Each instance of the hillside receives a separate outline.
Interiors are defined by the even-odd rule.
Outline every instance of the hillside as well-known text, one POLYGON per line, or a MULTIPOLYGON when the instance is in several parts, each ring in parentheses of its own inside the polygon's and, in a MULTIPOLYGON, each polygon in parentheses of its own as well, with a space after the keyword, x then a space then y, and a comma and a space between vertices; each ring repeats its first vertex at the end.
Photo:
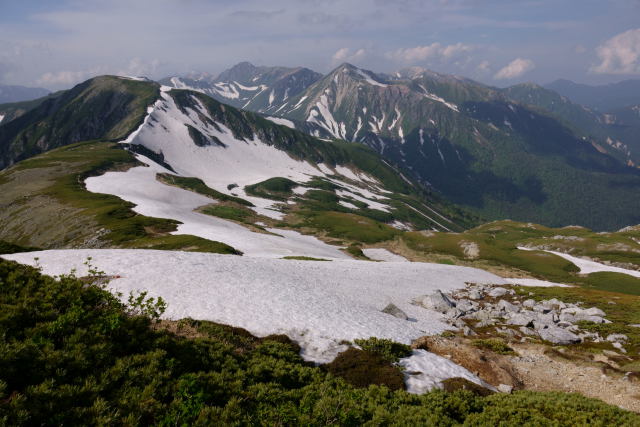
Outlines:
POLYGON ((626 80, 605 85, 589 85, 576 83, 565 79, 559 79, 544 86, 572 100, 573 102, 604 112, 633 105, 640 104, 640 80, 626 80))
POLYGON ((68 90, 46 99, 16 118, 0 125, 0 170, 21 160, 57 147, 77 142, 96 139, 122 140, 141 123, 148 105, 152 104, 157 97, 159 92, 157 84, 109 76, 104 76, 89 80, 68 90))

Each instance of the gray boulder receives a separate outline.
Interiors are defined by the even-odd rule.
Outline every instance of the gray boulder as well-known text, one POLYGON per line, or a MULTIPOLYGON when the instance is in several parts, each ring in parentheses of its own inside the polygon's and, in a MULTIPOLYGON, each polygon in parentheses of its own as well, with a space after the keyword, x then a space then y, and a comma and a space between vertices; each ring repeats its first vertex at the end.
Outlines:
POLYGON ((515 313, 510 316, 506 323, 510 325, 525 326, 532 325, 535 320, 537 320, 537 316, 530 312, 522 312, 520 313, 515 313))
POLYGON ((467 299, 459 299, 456 303, 456 308, 457 308, 465 312, 471 311, 473 310, 477 310, 478 306, 478 303, 474 302, 467 299))
POLYGON ((389 314, 397 318, 404 320, 408 320, 408 318, 407 314, 395 305, 393 303, 389 303, 383 310, 380 310, 384 313, 389 314))
POLYGON ((497 305, 497 309, 501 311, 509 313, 518 312, 519 308, 515 305, 505 300, 500 300, 497 305))
POLYGON ((628 338, 626 335, 622 334, 611 334, 606 337, 606 341, 613 342, 623 342, 628 340, 628 338))
POLYGON ((498 298, 503 296, 507 294, 507 289, 500 287, 496 287, 492 289, 488 292, 489 297, 498 298))
POLYGON ((414 303, 428 309, 443 313, 447 312, 451 308, 455 307, 455 303, 453 302, 445 295, 439 290, 431 294, 422 296, 415 299, 414 303))
POLYGON ((468 295, 470 299, 474 300, 478 300, 483 298, 483 295, 481 291, 477 289, 474 289, 470 290, 468 295))
POLYGON ((532 299, 528 299, 522 302, 523 307, 532 308, 536 305, 536 301, 532 299))
POLYGON ((596 307, 592 307, 592 308, 581 310, 581 313, 587 315, 592 316, 596 316, 605 317, 606 313, 602 310, 596 307))
POLYGON ((555 344, 564 345, 579 343, 581 341, 580 337, 575 334, 564 329, 556 326, 548 326, 548 327, 537 330, 539 337, 544 340, 555 344))

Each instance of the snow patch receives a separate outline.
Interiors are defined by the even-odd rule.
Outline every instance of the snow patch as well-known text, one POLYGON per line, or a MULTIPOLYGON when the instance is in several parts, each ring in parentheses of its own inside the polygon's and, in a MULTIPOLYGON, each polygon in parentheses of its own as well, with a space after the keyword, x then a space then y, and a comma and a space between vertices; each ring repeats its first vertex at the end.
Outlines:
POLYGON ((423 95, 428 98, 435 101, 439 102, 443 104, 452 110, 456 112, 459 112, 458 106, 452 103, 447 102, 447 101, 440 97, 434 94, 429 92, 423 85, 419 85, 423 90, 424 91, 423 95))
POLYGON ((372 85, 383 87, 387 87, 388 85, 377 81, 373 79, 370 75, 359 69, 356 69, 356 71, 360 76, 364 78, 366 82, 372 85))
MULTIPOLYGON (((132 291, 147 290, 152 297, 162 296, 169 306, 163 317, 171 319, 192 318, 218 322, 244 328, 256 335, 286 334, 301 345, 304 359, 327 363, 340 351, 346 349, 339 342, 374 336, 407 344, 424 335, 437 334, 449 328, 442 315, 412 304, 412 298, 439 290, 445 292, 465 288, 465 282, 504 284, 502 279, 488 272, 467 267, 420 263, 372 262, 351 260, 322 262, 270 259, 175 251, 110 249, 106 250, 55 250, 7 255, 3 258, 33 265, 37 256, 45 274, 56 275, 65 274, 75 268, 79 276, 87 274, 86 258, 91 257, 93 266, 111 276, 119 276, 109 284, 110 289, 127 295, 132 291), (407 314, 413 321, 403 320, 381 312, 391 302, 407 314)), ((454 376, 465 376, 464 372, 456 369, 449 361, 419 352, 401 362, 408 372, 419 371, 426 375, 441 377, 444 370, 454 376)), ((426 380, 422 377, 406 380, 412 391, 426 380)))
POLYGON ((266 117, 266 119, 271 121, 277 124, 286 126, 292 129, 295 129, 295 124, 291 121, 287 119, 275 117, 266 117))

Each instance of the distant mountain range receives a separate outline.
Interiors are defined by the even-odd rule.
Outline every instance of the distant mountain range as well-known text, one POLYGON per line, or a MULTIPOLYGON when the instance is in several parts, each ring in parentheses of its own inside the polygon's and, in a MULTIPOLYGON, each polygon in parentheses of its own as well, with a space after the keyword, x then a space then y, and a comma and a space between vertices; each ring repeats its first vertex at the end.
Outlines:
POLYGON ((593 86, 577 83, 562 78, 544 86, 568 98, 572 101, 590 108, 596 109, 602 112, 607 112, 635 105, 640 105, 640 80, 627 80, 615 83, 605 85, 593 86))
POLYGON ((41 88, 36 88, 20 86, 4 85, 0 84, 0 104, 16 102, 27 101, 46 96, 49 92, 48 90, 41 88))
POLYGON ((389 161, 408 171, 416 179, 440 192, 451 201, 467 207, 482 216, 493 219, 506 217, 558 226, 577 223, 596 228, 612 228, 640 221, 640 204, 635 195, 626 191, 639 185, 640 174, 635 166, 640 160, 640 142, 636 136, 637 124, 626 115, 627 124, 621 124, 619 120, 573 102, 551 90, 534 84, 523 84, 504 89, 495 88, 462 77, 442 74, 416 67, 389 74, 379 74, 344 63, 324 77, 305 68, 257 67, 242 62, 216 77, 194 82, 177 77, 163 80, 166 84, 202 91, 223 102, 264 114, 272 119, 321 138, 359 142, 374 149, 389 161))
MULTIPOLYGON (((601 230, 618 228, 640 222, 640 171, 636 166, 640 158, 640 142, 637 137, 640 121, 637 109, 629 108, 606 114, 575 103, 554 91, 534 84, 522 84, 503 89, 488 86, 462 77, 442 74, 415 67, 388 74, 379 74, 344 63, 325 76, 303 67, 257 67, 244 61, 215 77, 206 74, 168 77, 160 82, 178 89, 206 94, 220 103, 259 113, 271 121, 322 139, 356 142, 371 148, 402 174, 483 218, 492 219, 509 218, 555 226, 578 224, 601 230)), ((18 108, 13 104, 0 105, 0 113, 8 117, 0 127, 0 163, 6 166, 28 157, 71 142, 97 138, 116 139, 143 117, 145 105, 156 95, 121 89, 130 86, 151 88, 129 80, 100 78, 18 108)), ((209 141, 208 137, 195 134, 194 140, 209 141)))

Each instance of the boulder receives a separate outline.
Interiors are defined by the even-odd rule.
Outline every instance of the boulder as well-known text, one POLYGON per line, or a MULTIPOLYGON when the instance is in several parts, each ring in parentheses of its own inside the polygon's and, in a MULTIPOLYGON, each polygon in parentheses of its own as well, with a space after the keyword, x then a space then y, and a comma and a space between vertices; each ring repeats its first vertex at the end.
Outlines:
POLYGON ((528 299, 522 302, 523 307, 532 308, 536 305, 536 301, 532 299, 528 299))
POLYGON ((551 298, 553 299, 542 301, 542 305, 551 309, 563 309, 567 307, 565 303, 555 298, 551 298))
POLYGON ((407 314, 395 305, 393 303, 389 303, 383 310, 380 310, 384 313, 389 314, 397 318, 404 320, 408 320, 408 318, 407 314))
POLYGON ((498 391, 502 393, 506 393, 508 394, 512 393, 513 389, 513 386, 505 384, 500 384, 497 388, 498 391))
POLYGON ((593 322, 599 324, 604 323, 608 323, 610 322, 606 320, 599 316, 593 315, 588 315, 583 312, 578 312, 573 316, 574 322, 582 321, 586 321, 593 322))
POLYGON ((489 297, 498 298, 503 296, 507 294, 507 289, 500 287, 496 287, 492 289, 488 292, 489 297))
POLYGON ((505 300, 500 300, 497 305, 497 309, 504 312, 508 313, 512 313, 520 311, 519 310, 519 308, 513 304, 505 300))
POLYGON ((613 342, 623 342, 628 340, 628 338, 626 335, 622 334, 611 334, 606 337, 606 341, 613 342))
POLYGON ((510 325, 525 326, 533 325, 533 323, 537 318, 533 313, 527 312, 522 312, 520 313, 515 313, 510 316, 506 323, 510 325))
POLYGON ((593 308, 585 309, 581 310, 581 313, 591 316, 596 316, 605 317, 606 313, 602 310, 596 307, 591 307, 593 308))
POLYGON ((573 333, 561 328, 554 325, 551 325, 547 327, 537 330, 539 337, 544 340, 548 341, 554 344, 565 345, 578 343, 581 341, 580 337, 573 333))
POLYGON ((465 312, 471 311, 473 310, 477 310, 478 306, 478 303, 474 302, 467 299, 459 299, 456 303, 456 308, 457 308, 465 312))
POLYGON ((478 300, 483 298, 483 295, 481 291, 476 289, 472 289, 474 290, 470 290, 468 294, 469 298, 473 300, 478 300))
POLYGON ((431 294, 422 296, 415 299, 414 303, 428 309, 443 313, 447 312, 451 308, 455 307, 455 303, 453 302, 445 295, 439 290, 431 294))

